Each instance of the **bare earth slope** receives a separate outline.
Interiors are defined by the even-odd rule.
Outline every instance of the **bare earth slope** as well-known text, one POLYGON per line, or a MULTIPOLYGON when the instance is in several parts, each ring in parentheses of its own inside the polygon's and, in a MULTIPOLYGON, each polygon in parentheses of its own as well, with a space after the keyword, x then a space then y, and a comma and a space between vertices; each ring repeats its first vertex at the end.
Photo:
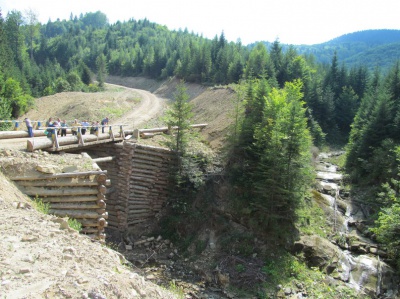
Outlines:
POLYGON ((148 298, 176 298, 172 294, 147 281, 124 265, 124 258, 118 253, 98 243, 93 242, 88 238, 67 227, 62 219, 48 215, 42 214, 33 209, 31 200, 21 192, 0 173, 0 234, 2 239, 0 243, 0 298, 148 298))

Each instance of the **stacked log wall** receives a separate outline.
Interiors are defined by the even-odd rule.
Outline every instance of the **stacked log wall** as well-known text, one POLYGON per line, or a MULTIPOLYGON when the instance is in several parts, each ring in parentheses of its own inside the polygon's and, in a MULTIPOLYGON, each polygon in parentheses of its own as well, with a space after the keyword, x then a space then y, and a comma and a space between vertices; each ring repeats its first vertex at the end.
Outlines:
POLYGON ((105 228, 108 224, 108 217, 106 201, 106 185, 110 184, 107 178, 107 171, 101 171, 78 172, 53 174, 30 176, 13 177, 12 180, 18 184, 25 194, 39 198, 45 203, 49 203, 49 213, 61 217, 66 217, 73 218, 82 224, 82 228, 81 233, 86 234, 95 239, 105 240, 105 228))
POLYGON ((108 227, 112 229, 117 229, 122 231, 125 229, 123 221, 124 217, 124 212, 120 211, 119 204, 121 202, 120 198, 120 194, 124 194, 124 186, 119 183, 124 176, 129 174, 124 172, 124 167, 120 168, 121 160, 121 155, 124 151, 124 147, 123 143, 116 143, 114 144, 104 144, 94 148, 84 149, 93 159, 108 157, 112 157, 114 158, 110 161, 99 163, 99 166, 103 169, 107 170, 107 175, 111 182, 110 188, 108 190, 107 195, 108 203, 107 201, 108 223, 108 227))
POLYGON ((84 149, 93 159, 108 157, 114 158, 110 161, 100 163, 101 168, 107 170, 107 175, 111 182, 111 186, 108 190, 107 196, 108 228, 115 229, 121 232, 127 231, 130 227, 148 220, 155 218, 156 214, 160 211, 168 196, 169 178, 169 171, 170 167, 174 162, 174 156, 169 149, 128 142, 108 144, 90 149, 84 149))
POLYGON ((157 213, 161 210, 168 197, 169 187, 169 178, 170 166, 174 163, 175 159, 173 153, 168 149, 138 144, 131 144, 132 149, 131 168, 131 173, 129 181, 129 197, 127 207, 127 226, 129 227, 148 220, 155 217, 157 213))

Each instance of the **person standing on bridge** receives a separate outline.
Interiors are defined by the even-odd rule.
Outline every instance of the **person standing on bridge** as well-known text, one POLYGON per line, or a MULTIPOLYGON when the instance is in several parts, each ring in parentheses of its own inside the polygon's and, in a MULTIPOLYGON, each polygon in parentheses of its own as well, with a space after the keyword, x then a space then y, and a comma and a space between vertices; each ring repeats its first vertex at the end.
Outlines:
POLYGON ((67 124, 65 120, 64 119, 61 123, 61 137, 66 136, 67 132, 67 124))
POLYGON ((82 135, 85 135, 86 132, 88 127, 90 126, 89 122, 87 120, 83 120, 85 121, 82 121, 81 125, 82 125, 81 131, 82 135))
POLYGON ((109 120, 107 116, 106 118, 105 118, 101 121, 102 129, 102 133, 104 133, 104 129, 106 125, 108 125, 109 120))
POLYGON ((32 124, 30 119, 29 118, 25 118, 24 120, 27 127, 29 137, 34 137, 32 124))
POLYGON ((81 125, 78 121, 79 120, 75 119, 73 124, 72 125, 71 132, 72 130, 72 135, 75 135, 76 136, 78 132, 78 130, 81 125))

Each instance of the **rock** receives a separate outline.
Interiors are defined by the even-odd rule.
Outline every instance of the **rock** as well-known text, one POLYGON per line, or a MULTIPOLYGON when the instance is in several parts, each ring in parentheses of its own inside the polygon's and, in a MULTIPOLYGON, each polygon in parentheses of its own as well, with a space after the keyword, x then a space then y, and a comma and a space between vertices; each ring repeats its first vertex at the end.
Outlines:
POLYGON ((291 294, 292 294, 292 292, 291 288, 285 287, 283 290, 285 295, 287 296, 291 294))
POLYGON ((378 253, 378 249, 375 247, 370 247, 369 252, 372 254, 376 255, 378 253))
POLYGON ((57 166, 53 165, 37 165, 36 168, 37 171, 48 174, 54 174, 59 172, 59 168, 57 166))
POLYGON ((23 236, 21 240, 23 242, 34 242, 38 241, 38 237, 36 236, 23 236))
POLYGON ((339 248, 327 240, 315 235, 311 236, 302 236, 300 240, 294 243, 293 250, 296 254, 297 253, 303 252, 307 261, 308 265, 311 267, 325 268, 332 262, 332 258, 336 256, 341 256, 342 254, 339 248))

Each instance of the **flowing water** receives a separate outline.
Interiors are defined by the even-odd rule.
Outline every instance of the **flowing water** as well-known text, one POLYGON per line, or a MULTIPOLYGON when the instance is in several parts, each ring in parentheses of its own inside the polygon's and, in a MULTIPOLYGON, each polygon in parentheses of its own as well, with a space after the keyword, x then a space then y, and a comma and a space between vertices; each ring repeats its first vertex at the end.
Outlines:
POLYGON ((340 253, 338 258, 336 275, 334 277, 348 283, 351 287, 372 297, 379 298, 399 298, 399 279, 392 268, 381 259, 381 255, 385 257, 385 253, 379 249, 379 245, 368 238, 363 223, 369 216, 368 209, 364 205, 354 202, 348 196, 345 200, 341 198, 341 194, 340 187, 342 179, 342 174, 337 171, 337 166, 331 164, 325 161, 329 156, 328 154, 319 154, 319 162, 316 168, 320 192, 330 210, 329 214, 336 234, 336 240, 340 240, 340 242, 336 241, 340 253))

